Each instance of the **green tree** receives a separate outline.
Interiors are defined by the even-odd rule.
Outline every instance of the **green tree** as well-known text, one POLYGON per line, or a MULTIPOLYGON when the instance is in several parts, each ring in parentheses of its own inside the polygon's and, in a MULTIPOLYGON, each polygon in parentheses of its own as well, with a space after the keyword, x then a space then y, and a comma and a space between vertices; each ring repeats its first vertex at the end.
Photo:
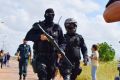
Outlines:
POLYGON ((115 55, 115 51, 110 44, 109 46, 108 43, 104 42, 105 43, 101 43, 97 46, 99 46, 99 55, 100 61, 112 61, 114 59, 115 55))

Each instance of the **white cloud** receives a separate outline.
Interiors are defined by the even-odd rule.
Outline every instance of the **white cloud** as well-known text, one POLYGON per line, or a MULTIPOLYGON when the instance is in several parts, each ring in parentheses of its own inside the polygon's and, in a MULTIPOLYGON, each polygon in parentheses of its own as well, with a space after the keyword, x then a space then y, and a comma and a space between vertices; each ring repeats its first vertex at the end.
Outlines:
MULTIPOLYGON (((101 4, 95 2, 95 0, 55 0, 18 0, 20 1, 14 0, 5 0, 7 1, 0 0, 0 11, 1 11, 0 15, 1 21, 4 21, 4 25, 2 24, 0 24, 0 34, 4 33, 7 34, 10 40, 6 41, 12 46, 9 48, 14 50, 12 52, 14 53, 16 49, 21 42, 22 38, 24 37, 26 33, 31 27, 33 23, 39 20, 43 20, 44 18, 44 13, 46 9, 50 7, 54 9, 55 11, 55 22, 59 22, 58 21, 61 15, 62 17, 60 24, 65 32, 64 26, 64 22, 66 18, 71 17, 75 18, 78 22, 78 28, 77 32, 83 35, 88 46, 88 49, 94 43, 102 42, 106 41, 114 45, 118 45, 117 41, 120 40, 119 36, 120 34, 120 28, 118 23, 108 24, 104 22, 102 15, 100 11, 103 10, 104 6, 102 8, 101 4), (17 44, 15 46, 11 45, 13 44, 17 44), (21 36, 18 36, 19 35, 21 36)), ((119 47, 113 46, 118 49, 119 47)))
POLYGON ((8 51, 13 55, 17 49, 18 45, 21 43, 23 38, 24 38, 25 34, 26 33, 24 33, 10 29, 11 28, 7 28, 9 27, 4 24, 5 23, 0 23, 0 49, 5 49, 5 52, 8 51))

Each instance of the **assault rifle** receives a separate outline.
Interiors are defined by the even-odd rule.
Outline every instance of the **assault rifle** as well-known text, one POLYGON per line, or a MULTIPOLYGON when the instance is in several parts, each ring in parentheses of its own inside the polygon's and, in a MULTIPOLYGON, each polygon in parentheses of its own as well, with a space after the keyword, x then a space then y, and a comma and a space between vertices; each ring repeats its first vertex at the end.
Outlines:
POLYGON ((48 39, 51 43, 60 53, 66 60, 71 66, 73 66, 69 59, 65 56, 65 52, 62 50, 60 48, 57 43, 52 36, 51 36, 46 32, 45 31, 39 24, 38 25, 40 29, 48 39))

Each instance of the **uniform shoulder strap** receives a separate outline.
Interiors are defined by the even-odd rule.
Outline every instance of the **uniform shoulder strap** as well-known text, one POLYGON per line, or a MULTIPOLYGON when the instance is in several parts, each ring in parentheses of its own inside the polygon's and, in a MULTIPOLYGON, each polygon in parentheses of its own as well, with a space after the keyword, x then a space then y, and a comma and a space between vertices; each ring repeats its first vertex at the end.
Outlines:
POLYGON ((43 22, 42 21, 38 21, 40 22, 37 22, 33 24, 33 28, 34 30, 38 30, 39 28, 38 24, 42 26, 43 26, 43 22))
POLYGON ((57 23, 53 23, 54 25, 54 29, 61 30, 62 30, 61 26, 57 23))
POLYGON ((76 33, 76 36, 80 38, 80 39, 83 38, 82 35, 76 33))
POLYGON ((66 34, 64 34, 64 37, 66 42, 69 41, 70 38, 71 37, 66 34))
POLYGON ((19 47, 22 47, 23 45, 24 44, 20 44, 19 47))

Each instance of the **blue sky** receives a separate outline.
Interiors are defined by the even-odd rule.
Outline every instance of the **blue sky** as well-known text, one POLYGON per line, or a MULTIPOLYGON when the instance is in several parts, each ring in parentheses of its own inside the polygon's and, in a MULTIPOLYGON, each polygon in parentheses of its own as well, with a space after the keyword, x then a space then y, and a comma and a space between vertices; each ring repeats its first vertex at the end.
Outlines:
MULTIPOLYGON (((65 32, 64 23, 65 19, 71 17, 76 19, 78 23, 77 33, 82 34, 85 39, 89 52, 87 53, 91 54, 91 50, 90 49, 92 44, 96 43, 107 42, 113 46, 113 48, 115 48, 117 56, 120 56, 119 54, 120 50, 120 45, 118 42, 120 39, 119 34, 120 36, 120 26, 119 22, 115 23, 111 23, 109 24, 105 22, 102 15, 104 11, 105 7, 106 4, 108 0, 58 0, 60 1, 56 0, 9 0, 3 1, 5 0, 0 0, 0 12, 1 10, 0 17, 0 21, 5 23, 0 23, 0 48, 4 47, 3 46, 3 41, 5 41, 4 45, 5 51, 8 51, 13 55, 16 51, 19 44, 22 43, 22 40, 27 32, 32 26, 33 23, 44 19, 44 11, 48 8, 50 7, 54 9, 55 11, 55 18, 54 22, 56 22, 57 23, 61 15, 62 17, 62 18, 59 24, 60 24, 65 34, 65 32)), ((30 44, 32 44, 31 41, 30 44)))

